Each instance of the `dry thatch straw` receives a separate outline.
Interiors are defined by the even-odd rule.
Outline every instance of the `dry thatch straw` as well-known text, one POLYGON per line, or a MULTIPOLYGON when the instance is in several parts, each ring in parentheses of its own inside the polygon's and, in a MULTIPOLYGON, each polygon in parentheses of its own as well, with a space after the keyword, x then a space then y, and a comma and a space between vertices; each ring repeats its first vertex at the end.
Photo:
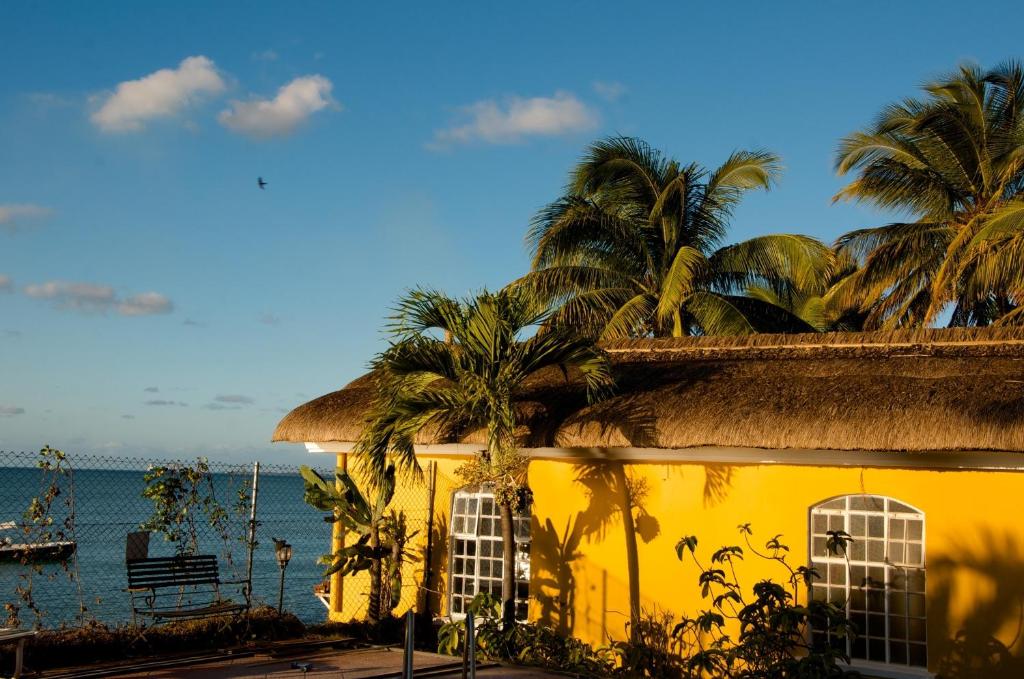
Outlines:
MULTIPOLYGON (((886 332, 661 339, 618 341, 607 344, 618 385, 614 397, 588 407, 580 383, 554 370, 536 376, 523 398, 523 447, 614 447, 685 448, 703 446, 890 451, 1003 450, 1024 452, 1024 329, 1010 328, 904 330, 886 332)), ((364 376, 341 390, 301 405, 283 419, 274 434, 274 441, 348 442, 357 439, 374 396, 372 376, 364 376)), ((482 432, 468 432, 458 441, 483 444, 482 432)), ((453 443, 425 436, 421 443, 453 443)))

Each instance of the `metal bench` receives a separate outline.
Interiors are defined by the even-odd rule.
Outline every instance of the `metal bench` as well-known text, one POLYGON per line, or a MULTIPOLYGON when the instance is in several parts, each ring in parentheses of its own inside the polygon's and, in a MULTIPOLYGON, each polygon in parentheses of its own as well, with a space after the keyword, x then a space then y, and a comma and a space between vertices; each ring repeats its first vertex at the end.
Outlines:
POLYGON ((36 635, 36 632, 31 630, 22 630, 7 628, 0 628, 0 645, 16 644, 14 671, 12 678, 17 679, 21 676, 23 665, 24 648, 26 640, 36 635))
POLYGON ((133 624, 137 622, 137 617, 149 618, 155 622, 240 614, 248 609, 248 603, 241 603, 222 597, 220 590, 221 585, 244 585, 246 581, 221 581, 218 561, 216 555, 181 555, 172 557, 126 559, 128 590, 131 596, 133 624))

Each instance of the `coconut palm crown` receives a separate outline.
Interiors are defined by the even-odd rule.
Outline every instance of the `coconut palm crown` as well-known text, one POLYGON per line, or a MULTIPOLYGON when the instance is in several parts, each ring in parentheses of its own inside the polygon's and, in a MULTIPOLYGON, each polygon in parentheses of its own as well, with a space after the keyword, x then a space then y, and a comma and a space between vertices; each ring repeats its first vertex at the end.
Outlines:
POLYGON ((454 299, 432 290, 414 290, 399 302, 391 328, 393 343, 375 361, 380 394, 356 450, 375 477, 383 473, 392 459, 405 468, 416 468, 414 445, 423 431, 434 440, 458 440, 467 432, 481 429, 486 432, 486 449, 458 472, 467 482, 491 485, 501 517, 504 546, 502 596, 505 623, 514 621, 515 595, 515 552, 513 514, 529 495, 526 486, 526 460, 517 450, 516 432, 520 412, 517 406, 529 379, 544 369, 574 370, 586 384, 589 396, 596 399, 611 386, 610 364, 605 354, 590 341, 562 327, 548 327, 546 309, 521 287, 509 287, 494 293, 485 291, 466 299, 454 299))
POLYGON ((678 336, 692 334, 745 334, 762 330, 814 330, 807 323, 761 296, 746 296, 748 286, 756 285, 784 298, 797 290, 821 287, 828 275, 831 259, 829 248, 813 238, 790 234, 768 235, 722 247, 733 211, 747 191, 770 188, 781 171, 777 156, 764 151, 736 151, 718 168, 710 171, 696 164, 681 165, 636 138, 616 137, 595 142, 572 172, 566 194, 537 213, 527 237, 533 252, 532 272, 518 282, 549 303, 560 306, 552 320, 586 330, 604 339, 644 336, 678 336))
POLYGON ((887 105, 870 128, 848 135, 840 145, 836 165, 839 174, 855 173, 856 178, 836 195, 836 200, 857 200, 910 215, 912 220, 850 232, 836 244, 863 263, 860 271, 845 281, 843 295, 867 312, 867 327, 917 326, 934 323, 944 311, 951 311, 950 326, 1019 322, 1024 256, 1024 68, 1011 61, 985 73, 975 66, 962 66, 958 71, 924 86, 925 97, 887 105))

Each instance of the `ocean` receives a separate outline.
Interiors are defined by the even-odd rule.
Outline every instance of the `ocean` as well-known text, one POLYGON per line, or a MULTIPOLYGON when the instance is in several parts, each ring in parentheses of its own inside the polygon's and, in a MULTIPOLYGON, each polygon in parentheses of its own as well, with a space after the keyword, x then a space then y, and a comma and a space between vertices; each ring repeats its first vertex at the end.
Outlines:
MULTIPOLYGON (((126 623, 131 619, 130 598, 125 589, 125 538, 152 514, 153 503, 142 496, 144 468, 130 469, 76 469, 70 479, 61 479, 61 493, 53 503, 58 524, 68 516, 67 500, 73 494, 75 536, 77 544, 77 582, 70 580, 59 564, 45 564, 43 573, 32 575, 32 595, 42 613, 41 625, 48 628, 81 623, 81 603, 86 609, 85 617, 110 624, 126 623)), ((277 606, 280 571, 275 558, 272 538, 282 538, 293 546, 293 556, 286 570, 284 607, 308 624, 326 620, 326 607, 312 594, 312 586, 322 580, 323 567, 316 560, 330 549, 331 526, 323 520, 323 514, 303 503, 303 482, 296 470, 278 470, 260 475, 257 508, 257 543, 253 561, 253 600, 277 606)), ((222 579, 244 579, 247 559, 244 541, 248 527, 248 507, 232 510, 240 492, 248 494, 242 480, 251 479, 252 470, 241 466, 229 473, 213 473, 214 497, 229 513, 227 541, 208 527, 201 515, 200 552, 219 555, 222 579)), ((42 473, 34 467, 0 467, 0 522, 20 522, 32 498, 41 493, 42 473)), ((14 563, 0 563, 0 602, 22 605, 21 624, 35 625, 36 617, 26 610, 16 588, 27 583, 28 567, 14 563)), ((175 547, 154 532, 150 541, 149 556, 173 556, 175 547)), ((237 589, 223 591, 237 598, 237 589)), ((0 625, 6 615, 0 610, 0 625)))

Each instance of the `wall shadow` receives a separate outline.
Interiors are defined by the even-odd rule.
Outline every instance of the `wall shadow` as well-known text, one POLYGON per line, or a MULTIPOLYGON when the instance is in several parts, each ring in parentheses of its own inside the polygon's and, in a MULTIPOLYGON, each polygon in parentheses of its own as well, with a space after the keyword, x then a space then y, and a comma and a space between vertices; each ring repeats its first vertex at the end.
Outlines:
POLYGON ((576 584, 573 570, 575 561, 582 556, 579 547, 583 535, 581 513, 577 513, 575 517, 567 521, 564 529, 560 533, 549 518, 542 527, 536 519, 532 527, 531 556, 538 571, 531 584, 536 586, 535 598, 540 605, 539 618, 541 623, 556 630, 563 635, 572 634, 575 626, 575 602, 576 584))
POLYGON ((1016 534, 983 528, 974 535, 970 543, 963 539, 947 553, 929 558, 927 574, 928 584, 929 652, 936 656, 930 664, 941 679, 1017 679, 1024 676, 1024 544, 1016 534))
POLYGON ((630 630, 637 630, 641 621, 640 570, 637 536, 647 544, 660 535, 660 523, 644 506, 649 490, 645 479, 636 479, 629 475, 625 464, 617 461, 606 461, 589 464, 577 464, 575 481, 584 487, 588 497, 588 506, 576 517, 584 537, 604 541, 612 527, 621 527, 624 540, 630 608, 629 612, 630 630))
POLYGON ((429 610, 434 616, 445 611, 445 604, 447 577, 447 570, 449 559, 449 541, 448 518, 446 513, 435 512, 431 530, 431 547, 428 561, 426 553, 426 540, 422 540, 420 558, 424 569, 429 568, 429 576, 419 581, 417 585, 424 583, 426 588, 421 590, 426 607, 419 607, 420 611, 429 610))

